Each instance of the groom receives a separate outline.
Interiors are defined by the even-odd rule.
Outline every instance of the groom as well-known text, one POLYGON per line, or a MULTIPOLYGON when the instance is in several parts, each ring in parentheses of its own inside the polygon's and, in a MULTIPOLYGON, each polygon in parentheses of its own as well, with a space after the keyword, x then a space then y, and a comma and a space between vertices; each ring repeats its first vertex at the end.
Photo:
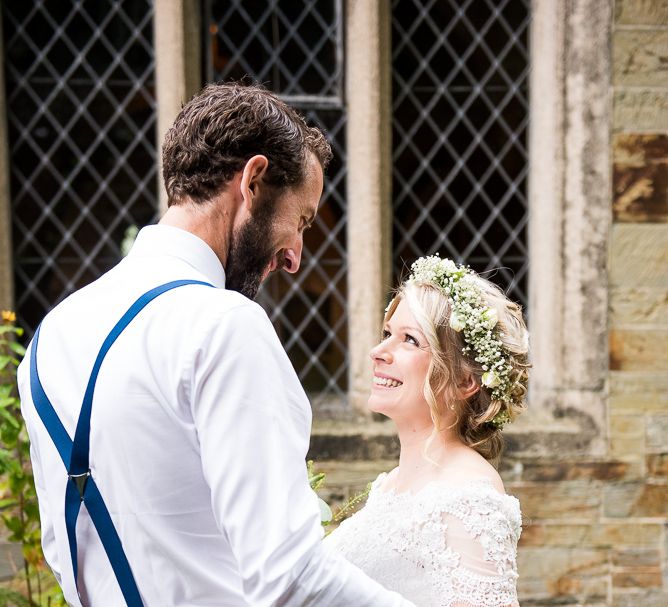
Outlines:
POLYGON ((34 473, 39 498, 44 551, 70 605, 225 606, 410 606, 322 547, 318 507, 304 470, 312 414, 305 394, 266 314, 252 301, 262 281, 273 271, 297 272, 301 259, 303 231, 314 221, 331 151, 321 132, 308 126, 295 111, 259 86, 209 85, 182 109, 163 145, 163 172, 170 206, 158 225, 142 229, 128 257, 101 278, 67 298, 45 318, 18 373, 23 411, 30 436, 34 473))

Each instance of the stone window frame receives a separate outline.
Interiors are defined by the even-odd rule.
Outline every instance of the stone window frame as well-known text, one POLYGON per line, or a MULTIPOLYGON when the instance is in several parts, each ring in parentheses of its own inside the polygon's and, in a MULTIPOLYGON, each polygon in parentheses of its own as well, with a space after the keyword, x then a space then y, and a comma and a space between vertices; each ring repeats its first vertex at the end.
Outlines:
POLYGON ((611 226, 612 174, 611 149, 612 123, 612 66, 611 47, 613 3, 596 0, 533 0, 532 5, 529 154, 530 166, 528 186, 530 206, 529 235, 530 264, 529 283, 529 309, 533 366, 529 402, 532 412, 519 428, 544 428, 539 433, 552 435, 538 445, 524 444, 534 453, 542 448, 547 453, 575 452, 603 456, 607 446, 607 410, 609 359, 608 336, 608 251, 611 226))
MULTIPOLYGON (((533 0, 530 51, 529 206, 529 310, 533 364, 529 401, 530 412, 508 430, 509 444, 514 453, 603 455, 607 447, 608 349, 608 247, 611 224, 612 177, 611 160, 612 100, 612 69, 611 46, 613 3, 596 0, 533 0)), ((372 296, 350 302, 350 401, 359 412, 364 411, 368 386, 368 351, 378 334, 390 268, 392 198, 390 186, 391 166, 389 133, 380 130, 391 123, 390 9, 382 1, 368 2, 363 10, 355 0, 349 0, 346 26, 349 34, 346 58, 351 147, 350 199, 356 201, 348 230, 351 265, 349 293, 362 293, 371 286, 372 296), (355 31, 368 31, 367 36, 352 36, 355 31), (363 88, 357 88, 364 79, 355 76, 368 75, 363 88), (373 111, 380 120, 367 120, 373 111)))

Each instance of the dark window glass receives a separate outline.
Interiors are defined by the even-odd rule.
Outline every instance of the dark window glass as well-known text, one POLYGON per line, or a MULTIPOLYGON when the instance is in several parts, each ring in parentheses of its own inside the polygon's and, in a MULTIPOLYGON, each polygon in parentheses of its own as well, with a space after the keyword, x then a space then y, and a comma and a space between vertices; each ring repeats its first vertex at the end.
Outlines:
POLYGON ((119 246, 129 225, 150 223, 156 211, 155 101, 154 96, 153 9, 150 0, 138 0, 131 2, 2 2, 4 51, 11 175, 12 220, 16 301, 20 323, 31 333, 46 312, 65 296, 96 278, 120 260, 119 246))
POLYGON ((468 264, 477 271, 496 270, 490 277, 508 290, 512 299, 527 304, 527 209, 526 186, 528 160, 526 142, 528 115, 528 30, 530 15, 530 0, 472 0, 467 2, 418 0, 393 0, 393 143, 394 265, 397 276, 405 275, 409 264, 420 255, 436 253, 468 264))
POLYGON ((297 0, 293 2, 279 2, 275 0, 205 0, 204 5, 204 28, 205 80, 213 81, 246 79, 262 83, 302 112, 309 123, 323 129, 332 144, 335 156, 326 176, 323 200, 314 226, 306 232, 301 270, 295 276, 276 272, 266 281, 257 298, 269 314, 306 390, 311 394, 315 406, 321 409, 339 405, 347 390, 347 358, 346 283, 347 261, 345 234, 347 210, 345 195, 346 155, 345 150, 345 112, 341 96, 343 37, 342 4, 340 0, 297 0))

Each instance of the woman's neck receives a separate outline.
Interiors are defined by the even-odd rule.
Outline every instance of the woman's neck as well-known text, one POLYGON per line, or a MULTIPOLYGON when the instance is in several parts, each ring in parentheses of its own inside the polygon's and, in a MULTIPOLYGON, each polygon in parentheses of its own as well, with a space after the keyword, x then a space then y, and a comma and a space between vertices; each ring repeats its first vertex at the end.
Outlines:
POLYGON ((416 489, 438 476, 451 457, 454 451, 458 451, 462 446, 453 429, 446 429, 437 434, 433 433, 433 427, 431 423, 419 425, 405 425, 397 422, 398 433, 401 447, 400 452, 399 465, 395 479, 394 488, 398 491, 409 491, 416 489))

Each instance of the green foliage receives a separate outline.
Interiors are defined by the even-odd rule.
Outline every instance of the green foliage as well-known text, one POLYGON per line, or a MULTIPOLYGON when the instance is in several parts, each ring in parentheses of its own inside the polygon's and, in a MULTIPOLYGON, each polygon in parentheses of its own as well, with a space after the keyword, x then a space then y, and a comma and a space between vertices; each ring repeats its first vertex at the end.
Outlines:
MULTIPOLYGON (((321 510, 321 524, 326 527, 332 524, 338 524, 357 509, 361 503, 367 499, 371 488, 370 482, 363 491, 351 497, 334 513, 332 511, 328 504, 318 496, 321 510)), ((307 470, 310 487, 316 492, 322 487, 325 481, 326 475, 315 471, 314 461, 310 460, 307 463, 307 470)))
POLYGON ((0 519, 7 531, 7 539, 21 545, 24 562, 23 570, 17 572, 16 579, 7 587, 0 587, 0 606, 56 607, 66 604, 61 592, 45 562, 41 547, 39 512, 29 454, 30 449, 28 436, 20 411, 20 403, 16 382, 16 370, 26 351, 16 340, 24 331, 14 325, 15 314, 3 310, 0 328, 0 519))

